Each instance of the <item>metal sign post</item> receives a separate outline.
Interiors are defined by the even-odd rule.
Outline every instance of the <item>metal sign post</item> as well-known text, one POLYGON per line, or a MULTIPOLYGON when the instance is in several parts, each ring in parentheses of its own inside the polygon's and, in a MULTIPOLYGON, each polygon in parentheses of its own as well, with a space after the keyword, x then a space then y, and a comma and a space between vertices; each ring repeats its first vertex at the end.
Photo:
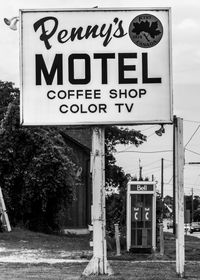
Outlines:
POLYGON ((177 274, 181 277, 184 277, 185 250, 184 237, 184 192, 183 181, 184 159, 183 136, 183 119, 179 118, 174 118, 174 148, 175 158, 174 162, 175 166, 175 199, 176 203, 175 207, 176 223, 176 270, 177 274))
POLYGON ((88 265, 84 270, 83 275, 100 274, 111 274, 113 273, 107 261, 107 250, 106 241, 105 226, 106 222, 105 213, 105 132, 104 128, 94 127, 92 137, 92 158, 91 156, 92 171, 93 198, 92 216, 93 232, 93 256, 88 265))

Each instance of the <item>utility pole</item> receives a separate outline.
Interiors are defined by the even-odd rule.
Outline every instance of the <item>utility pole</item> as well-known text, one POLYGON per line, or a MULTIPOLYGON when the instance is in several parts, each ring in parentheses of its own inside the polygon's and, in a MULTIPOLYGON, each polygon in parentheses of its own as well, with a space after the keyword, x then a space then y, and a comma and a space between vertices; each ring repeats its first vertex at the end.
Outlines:
POLYGON ((163 189, 164 183, 164 179, 163 181, 164 173, 163 175, 164 169, 164 160, 165 159, 161 158, 161 199, 162 203, 161 208, 161 215, 160 228, 159 226, 160 232, 160 255, 164 255, 164 242, 163 225, 163 218, 164 206, 163 208, 164 200, 163 189))
POLYGON ((139 158, 139 181, 142 181, 142 171, 141 160, 139 158))
POLYGON ((192 193, 191 198, 191 202, 192 210, 191 208, 192 211, 191 216, 191 220, 193 223, 193 217, 194 209, 193 196, 193 188, 191 189, 192 193))
POLYGON ((164 188, 164 178, 163 180, 164 174, 164 160, 165 159, 161 158, 161 197, 163 200, 164 196, 164 192, 163 194, 164 188))

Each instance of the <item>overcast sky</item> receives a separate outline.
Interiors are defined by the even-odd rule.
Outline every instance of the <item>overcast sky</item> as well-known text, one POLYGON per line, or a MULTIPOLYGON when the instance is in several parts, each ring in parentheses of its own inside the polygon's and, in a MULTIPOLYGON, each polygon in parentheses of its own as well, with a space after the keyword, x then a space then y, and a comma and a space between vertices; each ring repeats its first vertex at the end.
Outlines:
MULTIPOLYGON (((0 17, 0 46, 1 50, 0 55, 0 79, 4 81, 12 81, 19 87, 19 35, 18 31, 12 31, 3 22, 4 17, 10 18, 19 14, 19 9, 34 8, 90 8, 95 6, 104 7, 172 7, 172 50, 174 114, 184 119, 184 143, 187 144, 185 154, 186 164, 190 161, 200 161, 200 128, 188 143, 189 140, 200 123, 200 89, 200 15, 200 0, 176 0, 168 1, 162 0, 152 1, 146 1, 142 0, 138 1, 130 0, 115 1, 107 0, 103 1, 89 0, 75 0, 71 1, 65 0, 36 0, 32 1, 22 0, 7 0, 1 2, 0 17)), ((166 194, 172 192, 172 152, 167 151, 172 149, 172 126, 165 126, 166 133, 160 138, 153 132, 160 127, 157 125, 140 127, 144 134, 149 135, 147 143, 138 148, 134 147, 119 147, 125 152, 117 154, 118 163, 123 166, 124 170, 133 174, 138 173, 139 158, 143 167, 144 176, 154 175, 159 182, 160 180, 160 161, 163 156, 165 166, 164 177, 166 194), (148 153, 155 150, 153 155, 148 153), (162 149, 163 153, 156 153, 162 149)), ((187 194, 191 193, 192 186, 195 193, 200 195, 200 165, 192 166, 185 164, 185 190, 187 194)))

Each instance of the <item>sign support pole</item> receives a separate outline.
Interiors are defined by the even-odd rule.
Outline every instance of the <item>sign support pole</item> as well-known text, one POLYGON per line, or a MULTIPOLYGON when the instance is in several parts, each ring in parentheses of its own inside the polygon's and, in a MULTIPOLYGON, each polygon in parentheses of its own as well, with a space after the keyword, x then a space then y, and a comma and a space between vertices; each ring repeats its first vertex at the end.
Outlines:
POLYGON ((92 138, 92 155, 91 159, 92 175, 93 199, 92 215, 93 233, 93 256, 83 273, 86 276, 94 274, 98 275, 101 274, 107 274, 111 275, 113 272, 108 263, 107 258, 107 250, 105 228, 106 224, 105 211, 105 129, 101 127, 93 127, 92 138))
POLYGON ((174 117, 174 122, 174 140, 175 147, 174 145, 175 161, 174 160, 175 168, 175 196, 176 206, 175 204, 176 211, 175 209, 176 217, 176 270, 177 274, 181 277, 184 277, 185 252, 184 233, 184 192, 183 181, 184 163, 184 159, 183 136, 183 119, 174 117))

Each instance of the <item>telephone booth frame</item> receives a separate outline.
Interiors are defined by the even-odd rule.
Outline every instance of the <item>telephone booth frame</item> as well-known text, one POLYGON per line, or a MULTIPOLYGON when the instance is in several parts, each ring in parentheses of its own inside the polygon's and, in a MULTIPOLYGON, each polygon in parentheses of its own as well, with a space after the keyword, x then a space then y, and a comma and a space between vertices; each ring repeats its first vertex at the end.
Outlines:
MULTIPOLYGON (((127 251, 128 251, 133 248, 144 248, 145 246, 140 245, 140 246, 135 245, 134 247, 132 244, 132 221, 133 217, 138 218, 138 213, 141 217, 141 213, 137 212, 133 213, 135 211, 133 210, 139 211, 139 208, 135 207, 133 207, 132 202, 133 198, 137 197, 139 195, 144 195, 142 196, 145 200, 145 197, 150 197, 151 195, 151 199, 150 203, 152 207, 151 207, 151 211, 150 210, 150 209, 146 208, 141 211, 143 211, 142 215, 145 220, 145 217, 149 219, 149 215, 151 218, 151 239, 150 241, 151 245, 146 246, 146 247, 150 247, 153 252, 156 250, 156 183, 152 181, 130 181, 127 185, 127 251), (145 210, 149 211, 149 212, 145 214, 145 210)), ((146 229, 146 238, 148 239, 147 234, 148 234, 146 229)), ((143 231, 145 230, 141 229, 142 234, 143 236, 143 231)), ((145 237, 142 236, 141 239, 144 239, 145 237)))

